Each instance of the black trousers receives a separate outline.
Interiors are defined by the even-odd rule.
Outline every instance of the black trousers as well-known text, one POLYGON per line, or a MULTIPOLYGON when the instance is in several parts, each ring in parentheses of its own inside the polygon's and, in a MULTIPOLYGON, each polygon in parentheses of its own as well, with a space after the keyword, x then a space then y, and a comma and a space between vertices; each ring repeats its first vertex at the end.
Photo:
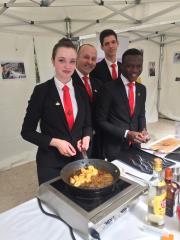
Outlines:
POLYGON ((39 185, 52 179, 56 178, 56 177, 60 176, 60 172, 62 168, 63 167, 44 167, 37 165, 37 172, 39 185))

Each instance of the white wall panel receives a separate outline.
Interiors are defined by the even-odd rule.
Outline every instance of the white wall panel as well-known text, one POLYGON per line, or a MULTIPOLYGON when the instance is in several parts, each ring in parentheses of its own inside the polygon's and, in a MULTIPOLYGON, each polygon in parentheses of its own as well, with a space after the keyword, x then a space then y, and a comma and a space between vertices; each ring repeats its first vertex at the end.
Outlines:
POLYGON ((25 111, 29 97, 35 84, 35 80, 34 61, 33 51, 32 38, 23 36, 7 34, 1 34, 0 39, 0 61, 16 61, 24 62, 25 65, 26 79, 12 79, 6 80, 2 79, 2 75, 0 73, 0 117, 0 124, 1 128, 0 133, 0 169, 8 167, 14 164, 18 164, 19 162, 33 160, 35 156, 34 156, 33 152, 35 148, 32 144, 28 144, 21 138, 20 133, 25 111))

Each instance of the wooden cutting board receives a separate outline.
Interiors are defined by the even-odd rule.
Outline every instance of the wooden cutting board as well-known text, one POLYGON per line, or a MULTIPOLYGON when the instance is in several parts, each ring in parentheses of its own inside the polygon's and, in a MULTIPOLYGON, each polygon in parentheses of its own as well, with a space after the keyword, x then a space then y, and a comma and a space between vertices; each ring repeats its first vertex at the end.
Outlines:
POLYGON ((180 139, 176 139, 176 138, 171 137, 166 139, 165 139, 155 143, 156 144, 151 145, 151 149, 154 150, 163 151, 161 152, 167 153, 171 152, 178 148, 179 146, 180 148, 180 139))

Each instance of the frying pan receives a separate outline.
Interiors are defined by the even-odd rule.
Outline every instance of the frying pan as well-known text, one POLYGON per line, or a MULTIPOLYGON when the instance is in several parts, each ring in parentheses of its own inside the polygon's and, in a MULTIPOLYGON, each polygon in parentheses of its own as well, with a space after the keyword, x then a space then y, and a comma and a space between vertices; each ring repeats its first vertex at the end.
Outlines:
POLYGON ((101 195, 105 195, 113 191, 115 187, 115 185, 120 176, 120 172, 117 166, 109 162, 103 161, 105 160, 95 159, 88 159, 87 156, 86 152, 81 153, 83 154, 84 159, 75 161, 68 164, 62 169, 60 174, 62 179, 66 185, 69 191, 75 195, 82 197, 92 197, 90 198, 96 197, 101 195), (113 180, 112 184, 108 185, 108 186, 96 188, 76 187, 70 184, 69 180, 71 176, 75 174, 81 168, 86 168, 90 165, 93 165, 95 168, 103 170, 109 173, 113 176, 113 180))

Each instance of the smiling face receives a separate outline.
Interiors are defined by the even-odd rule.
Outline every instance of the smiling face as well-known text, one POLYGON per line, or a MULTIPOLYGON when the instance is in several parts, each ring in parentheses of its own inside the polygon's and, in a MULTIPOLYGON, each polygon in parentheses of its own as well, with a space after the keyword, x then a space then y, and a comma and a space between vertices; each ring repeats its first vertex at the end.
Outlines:
POLYGON ((121 68, 123 76, 127 78, 129 81, 130 82, 136 81, 140 74, 141 74, 143 65, 143 57, 140 55, 126 55, 122 63, 122 68, 121 68))
POLYGON ((69 82, 73 73, 75 69, 76 63, 77 54, 75 50, 76 49, 64 47, 59 47, 56 52, 54 59, 52 59, 52 62, 54 66, 55 70, 55 75, 57 79, 64 83, 65 83, 69 82))
POLYGON ((92 46, 88 45, 85 45, 80 48, 77 59, 77 68, 83 75, 87 75, 95 68, 96 64, 97 57, 97 53, 96 49, 92 46))
POLYGON ((116 57, 117 49, 119 44, 115 36, 114 35, 110 35, 106 37, 105 37, 103 41, 103 44, 101 46, 102 50, 104 51, 105 55, 106 58, 111 61, 115 61, 116 57))

